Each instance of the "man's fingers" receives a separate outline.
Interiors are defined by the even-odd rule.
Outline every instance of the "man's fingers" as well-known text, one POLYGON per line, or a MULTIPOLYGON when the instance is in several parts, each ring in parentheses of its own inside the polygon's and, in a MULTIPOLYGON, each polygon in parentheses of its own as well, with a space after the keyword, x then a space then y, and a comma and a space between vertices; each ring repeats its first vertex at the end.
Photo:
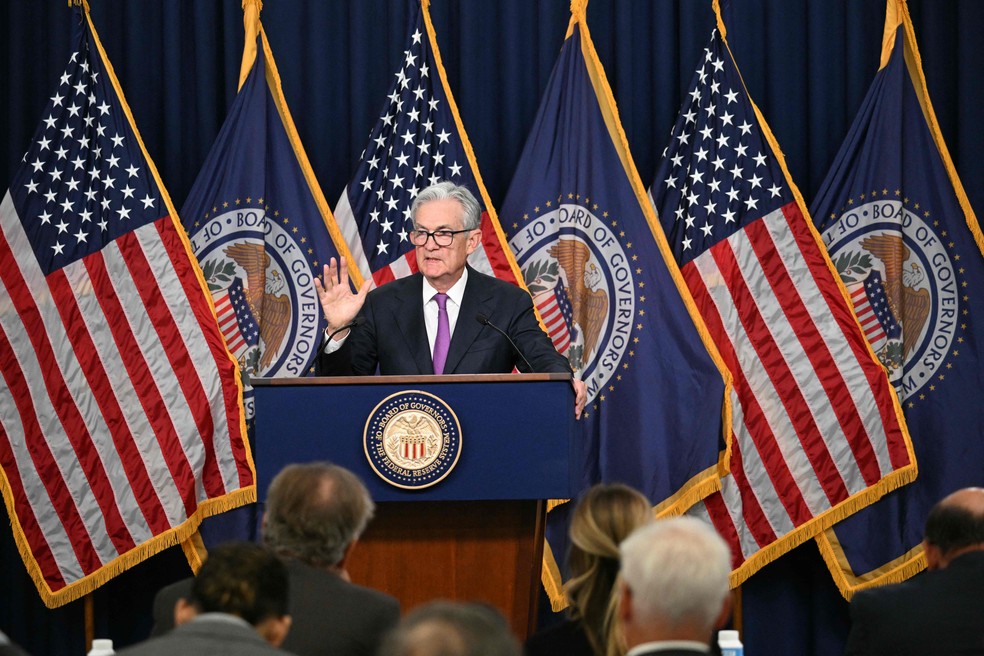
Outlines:
MULTIPOLYGON (((345 257, 341 256, 338 264, 339 268, 339 282, 344 288, 348 289, 349 287, 347 266, 345 257)), ((331 260, 334 262, 334 259, 331 260)))

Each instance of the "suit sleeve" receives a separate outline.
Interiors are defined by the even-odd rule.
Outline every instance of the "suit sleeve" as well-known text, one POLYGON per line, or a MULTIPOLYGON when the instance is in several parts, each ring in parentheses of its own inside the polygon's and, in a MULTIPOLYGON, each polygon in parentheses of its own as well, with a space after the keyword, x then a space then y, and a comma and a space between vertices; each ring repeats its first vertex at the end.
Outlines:
POLYGON ((316 362, 316 374, 320 376, 356 376, 371 375, 375 373, 378 365, 378 352, 376 340, 376 327, 373 319, 374 315, 369 298, 358 315, 364 319, 363 324, 351 330, 342 346, 331 354, 325 354, 325 342, 321 341, 316 362))

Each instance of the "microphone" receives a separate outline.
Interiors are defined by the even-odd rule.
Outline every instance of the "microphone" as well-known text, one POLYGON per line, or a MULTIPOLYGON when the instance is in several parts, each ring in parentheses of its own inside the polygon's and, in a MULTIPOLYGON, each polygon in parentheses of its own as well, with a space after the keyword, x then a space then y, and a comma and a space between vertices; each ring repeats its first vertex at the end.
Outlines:
POLYGON ((362 316, 358 316, 346 325, 328 334, 325 343, 329 342, 336 335, 346 330, 358 327, 365 323, 366 319, 362 316))
POLYGON ((534 373, 534 369, 525 356, 508 334, 490 321, 487 315, 480 313, 475 317, 477 321, 484 326, 490 327, 502 335, 509 343, 527 366, 530 373, 534 373))

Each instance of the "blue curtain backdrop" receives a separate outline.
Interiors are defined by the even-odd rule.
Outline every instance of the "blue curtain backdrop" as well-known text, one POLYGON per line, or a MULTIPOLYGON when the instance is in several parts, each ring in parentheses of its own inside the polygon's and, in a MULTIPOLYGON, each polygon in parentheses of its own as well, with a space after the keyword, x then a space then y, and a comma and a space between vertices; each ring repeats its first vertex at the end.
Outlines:
MULTIPOLYGON (((877 69, 886 0, 733 0, 726 13, 731 46, 750 92, 772 127, 808 204, 819 187, 877 69)), ((89 0, 92 16, 127 97, 144 140, 177 207, 181 207, 235 95, 243 41, 241 0, 89 0)), ((261 16, 281 72, 285 94, 316 173, 331 206, 348 182, 403 53, 408 5, 402 0, 267 0, 261 16)), ((434 0, 431 10, 449 80, 494 205, 502 202, 570 17, 568 0, 434 0)), ((588 24, 617 99, 628 140, 643 181, 650 181, 690 77, 714 24, 710 0, 590 0, 588 24)), ((984 26, 984 4, 976 0, 909 0, 930 90, 946 141, 975 210, 984 213, 984 117, 979 80, 984 79, 984 51, 978 34, 984 26)), ((755 575, 742 589, 744 637, 749 654, 841 654, 848 626, 847 611, 811 541, 755 575)), ((6 189, 68 58, 71 13, 64 0, 5 0, 0 6, 0 184, 6 189)), ((0 629, 38 655, 83 653, 83 602, 46 611, 16 552, 9 530, 0 526, 0 629)), ((181 553, 174 548, 110 582, 94 595, 96 633, 125 645, 140 639, 149 631, 149 604, 156 587, 188 573, 181 553)))

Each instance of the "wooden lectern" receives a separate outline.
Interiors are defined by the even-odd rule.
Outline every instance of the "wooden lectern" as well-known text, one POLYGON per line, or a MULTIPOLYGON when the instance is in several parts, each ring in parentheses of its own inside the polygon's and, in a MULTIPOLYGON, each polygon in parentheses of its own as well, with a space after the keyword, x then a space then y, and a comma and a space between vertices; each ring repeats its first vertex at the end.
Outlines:
POLYGON ((285 464, 326 459, 354 471, 364 482, 377 503, 377 514, 355 549, 348 569, 354 582, 387 592, 400 600, 404 612, 433 598, 487 602, 502 611, 521 640, 535 628, 540 581, 546 498, 570 498, 575 480, 574 399, 569 376, 562 374, 493 374, 413 377, 399 376, 255 379, 256 433, 255 457, 259 500, 264 500, 270 480, 285 464), (445 478, 425 489, 401 489, 384 480, 370 465, 363 439, 369 417, 382 401, 410 390, 435 395, 451 408, 461 427, 460 458, 445 478))

